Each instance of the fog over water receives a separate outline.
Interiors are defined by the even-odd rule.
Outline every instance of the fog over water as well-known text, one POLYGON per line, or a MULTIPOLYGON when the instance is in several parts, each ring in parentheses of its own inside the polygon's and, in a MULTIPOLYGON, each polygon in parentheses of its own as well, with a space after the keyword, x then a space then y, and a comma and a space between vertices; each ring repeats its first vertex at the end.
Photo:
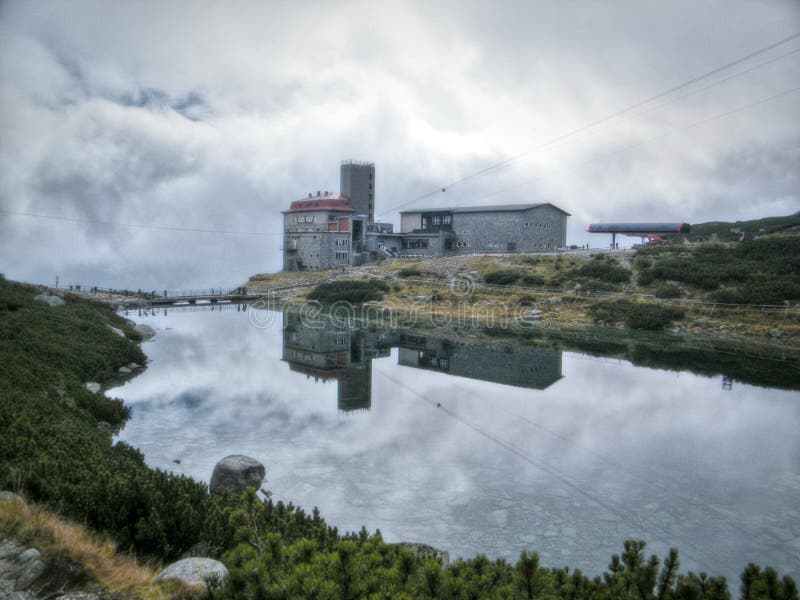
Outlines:
POLYGON ((143 348, 151 361, 145 373, 110 392, 132 407, 133 415, 119 438, 141 449, 148 464, 208 482, 215 463, 226 455, 240 453, 255 457, 267 466, 267 484, 275 499, 289 500, 309 511, 317 505, 328 522, 342 530, 379 529, 388 541, 422 541, 464 558, 478 553, 515 560, 523 548, 539 551, 544 565, 580 568, 590 575, 600 574, 627 537, 646 539, 649 550, 663 556, 671 545, 680 549, 682 570, 707 571, 736 583, 743 567, 751 560, 797 578, 800 564, 800 404, 796 392, 761 388, 735 382, 726 390, 720 378, 635 367, 628 362, 567 352, 513 348, 497 343, 476 348, 474 339, 447 343, 408 335, 381 345, 386 336, 356 337, 333 331, 330 344, 345 343, 346 353, 327 353, 346 366, 324 369, 309 364, 325 351, 326 334, 309 333, 276 312, 261 329, 252 325, 246 312, 172 312, 167 316, 135 318, 160 330, 143 348), (516 385, 502 384, 514 376, 516 385))

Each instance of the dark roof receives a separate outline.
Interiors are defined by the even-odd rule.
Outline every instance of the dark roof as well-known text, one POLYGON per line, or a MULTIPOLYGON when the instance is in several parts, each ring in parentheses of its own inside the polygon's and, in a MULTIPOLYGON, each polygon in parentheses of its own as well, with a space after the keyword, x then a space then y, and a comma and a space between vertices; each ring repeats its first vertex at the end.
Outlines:
POLYGON ((423 212, 444 212, 461 213, 484 212, 494 212, 523 211, 539 207, 549 206, 569 216, 570 214, 550 203, 531 203, 529 204, 484 205, 480 206, 446 207, 436 208, 420 208, 401 211, 399 214, 423 212))

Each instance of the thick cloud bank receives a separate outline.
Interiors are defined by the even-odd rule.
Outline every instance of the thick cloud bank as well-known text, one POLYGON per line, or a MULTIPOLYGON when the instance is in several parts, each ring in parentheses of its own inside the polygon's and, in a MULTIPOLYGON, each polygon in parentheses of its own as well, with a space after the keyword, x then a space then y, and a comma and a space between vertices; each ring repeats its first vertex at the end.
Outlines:
POLYGON ((794 2, 640 2, 631 4, 536 2, 395 2, 382 3, 6 2, 0 4, 0 270, 13 278, 50 283, 59 274, 61 282, 163 289, 235 285, 255 273, 280 268, 280 209, 313 189, 337 190, 339 161, 348 158, 375 160, 377 167, 377 213, 397 222, 396 207, 513 156, 516 160, 416 203, 439 205, 550 201, 571 212, 569 242, 601 244, 582 231, 594 220, 733 220, 795 212, 800 209, 798 91, 756 103, 792 89, 800 78, 799 38, 655 102, 556 143, 546 142, 800 31, 800 5, 794 2))

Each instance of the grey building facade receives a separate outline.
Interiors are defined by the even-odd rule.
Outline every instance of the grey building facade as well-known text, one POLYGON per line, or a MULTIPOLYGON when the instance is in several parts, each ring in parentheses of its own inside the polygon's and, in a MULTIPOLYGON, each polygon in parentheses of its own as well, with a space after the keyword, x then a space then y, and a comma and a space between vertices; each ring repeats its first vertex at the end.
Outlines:
POLYGON ((536 204, 500 205, 409 210, 401 212, 401 231, 407 239, 406 246, 426 245, 425 237, 438 232, 442 238, 443 249, 431 240, 427 242, 430 252, 425 253, 409 248, 414 253, 440 256, 448 253, 471 252, 547 252, 566 245, 566 226, 569 213, 549 203, 536 204))

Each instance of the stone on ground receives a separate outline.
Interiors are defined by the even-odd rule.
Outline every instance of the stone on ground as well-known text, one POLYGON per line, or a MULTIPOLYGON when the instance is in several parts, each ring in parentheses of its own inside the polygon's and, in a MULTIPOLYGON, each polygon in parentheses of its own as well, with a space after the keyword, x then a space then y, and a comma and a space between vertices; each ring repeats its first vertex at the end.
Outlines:
POLYGON ((167 566, 157 577, 158 580, 173 579, 177 579, 191 586, 200 586, 204 585, 206 581, 217 579, 221 581, 227 576, 228 572, 224 564, 214 559, 199 557, 193 557, 180 560, 167 566))
POLYGON ((52 307, 62 306, 66 302, 61 298, 57 296, 52 296, 45 294, 39 294, 34 297, 35 302, 36 301, 45 303, 52 307))

